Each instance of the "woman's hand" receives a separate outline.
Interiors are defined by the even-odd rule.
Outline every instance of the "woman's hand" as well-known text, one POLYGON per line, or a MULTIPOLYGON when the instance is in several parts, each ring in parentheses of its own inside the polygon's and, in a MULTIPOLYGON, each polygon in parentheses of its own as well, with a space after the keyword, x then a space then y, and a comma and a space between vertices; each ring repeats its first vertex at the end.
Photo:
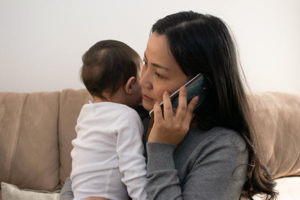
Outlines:
POLYGON ((193 98, 187 106, 187 95, 185 87, 181 87, 179 95, 179 104, 176 111, 176 114, 174 115, 169 95, 167 92, 164 92, 163 97, 164 106, 163 107, 163 114, 158 102, 155 103, 154 108, 154 123, 148 138, 148 142, 156 142, 169 143, 178 145, 182 141, 189 130, 191 122, 193 118, 193 111, 198 101, 198 97, 193 98))

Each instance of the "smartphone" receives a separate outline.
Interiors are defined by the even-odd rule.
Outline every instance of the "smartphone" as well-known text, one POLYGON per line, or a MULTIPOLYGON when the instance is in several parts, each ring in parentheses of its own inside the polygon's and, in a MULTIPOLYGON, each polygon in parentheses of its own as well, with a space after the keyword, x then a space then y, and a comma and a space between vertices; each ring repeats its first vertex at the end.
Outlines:
MULTIPOLYGON (((205 80, 204 76, 200 73, 191 78, 187 83, 184 84, 185 88, 186 86, 187 96, 187 102, 189 102, 193 97, 198 96, 198 102, 194 110, 195 110, 200 106, 204 99, 205 95, 205 91, 204 80, 205 80)), ((173 93, 170 96, 171 104, 172 102, 173 111, 175 114, 178 104, 178 100, 180 88, 173 93)), ((153 119, 154 114, 154 110, 152 109, 149 113, 150 117, 153 119)), ((163 109, 163 102, 161 102, 160 104, 162 111, 163 109)))

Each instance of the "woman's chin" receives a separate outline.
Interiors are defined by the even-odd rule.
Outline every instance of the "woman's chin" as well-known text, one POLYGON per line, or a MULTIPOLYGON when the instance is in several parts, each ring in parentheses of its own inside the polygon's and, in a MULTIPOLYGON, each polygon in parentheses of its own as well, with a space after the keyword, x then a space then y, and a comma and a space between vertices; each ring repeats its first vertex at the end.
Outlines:
POLYGON ((151 104, 143 100, 142 102, 142 106, 143 106, 145 110, 149 111, 153 109, 153 104, 151 104))

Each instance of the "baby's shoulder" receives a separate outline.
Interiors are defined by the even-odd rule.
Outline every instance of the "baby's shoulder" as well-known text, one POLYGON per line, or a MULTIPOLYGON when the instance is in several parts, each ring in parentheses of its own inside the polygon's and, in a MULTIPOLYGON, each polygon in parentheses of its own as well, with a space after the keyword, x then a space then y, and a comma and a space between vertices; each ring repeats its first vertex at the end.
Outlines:
POLYGON ((128 106, 121 104, 117 107, 119 108, 115 107, 113 112, 114 112, 115 119, 113 123, 118 125, 119 126, 123 127, 124 125, 125 127, 132 126, 142 126, 142 122, 140 117, 136 110, 128 106))

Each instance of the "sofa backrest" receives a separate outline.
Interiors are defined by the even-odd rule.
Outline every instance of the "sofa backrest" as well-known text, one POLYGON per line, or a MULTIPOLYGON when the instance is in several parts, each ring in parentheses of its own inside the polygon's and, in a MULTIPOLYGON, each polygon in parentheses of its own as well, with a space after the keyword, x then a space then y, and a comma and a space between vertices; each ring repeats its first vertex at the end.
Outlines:
POLYGON ((289 94, 276 92, 263 92, 259 93, 250 94, 249 97, 253 114, 253 120, 256 131, 255 137, 256 139, 257 152, 261 160, 269 169, 271 173, 275 178, 300 175, 300 95, 289 94))
POLYGON ((76 137, 75 126, 78 115, 83 104, 87 103, 91 98, 87 91, 83 89, 78 90, 67 89, 60 92, 10 93, 12 92, 0 92, 0 182, 5 182, 14 184, 21 188, 52 191, 60 189, 64 183, 65 178, 70 175, 71 167, 71 161, 70 152, 72 148, 71 141, 76 137))
POLYGON ((71 168, 71 158, 70 154, 72 147, 71 141, 76 137, 75 127, 77 120, 79 114, 82 106, 90 101, 91 97, 87 91, 83 89, 81 90, 76 90, 66 89, 61 92, 60 98, 59 102, 60 102, 59 116, 58 123, 59 145, 60 149, 60 176, 59 176, 61 184, 63 185, 66 177, 70 176, 71 168))
POLYGON ((50 93, 43 92, 30 94, 20 93, 0 93, 0 181, 11 183, 15 184, 22 188, 27 188, 43 190, 55 190, 59 184, 59 169, 58 138, 57 134, 58 124, 57 125, 59 102, 59 92, 52 92, 50 93))
MULTIPOLYGON (((71 141, 76 137, 75 126, 77 118, 83 104, 87 103, 91 98, 86 90, 76 90, 68 89, 60 92, 20 93, 0 93, 0 181, 11 183, 23 188, 36 189, 52 191, 58 189, 64 184, 65 178, 70 175, 71 167, 71 158, 70 154, 72 147, 71 141)), ((274 177, 279 177, 296 175, 300 175, 300 96, 289 94, 270 92, 265 92, 261 93, 255 93, 248 96, 250 100, 254 123, 256 130, 255 136, 256 140, 257 152, 263 163, 265 163, 274 177)))

